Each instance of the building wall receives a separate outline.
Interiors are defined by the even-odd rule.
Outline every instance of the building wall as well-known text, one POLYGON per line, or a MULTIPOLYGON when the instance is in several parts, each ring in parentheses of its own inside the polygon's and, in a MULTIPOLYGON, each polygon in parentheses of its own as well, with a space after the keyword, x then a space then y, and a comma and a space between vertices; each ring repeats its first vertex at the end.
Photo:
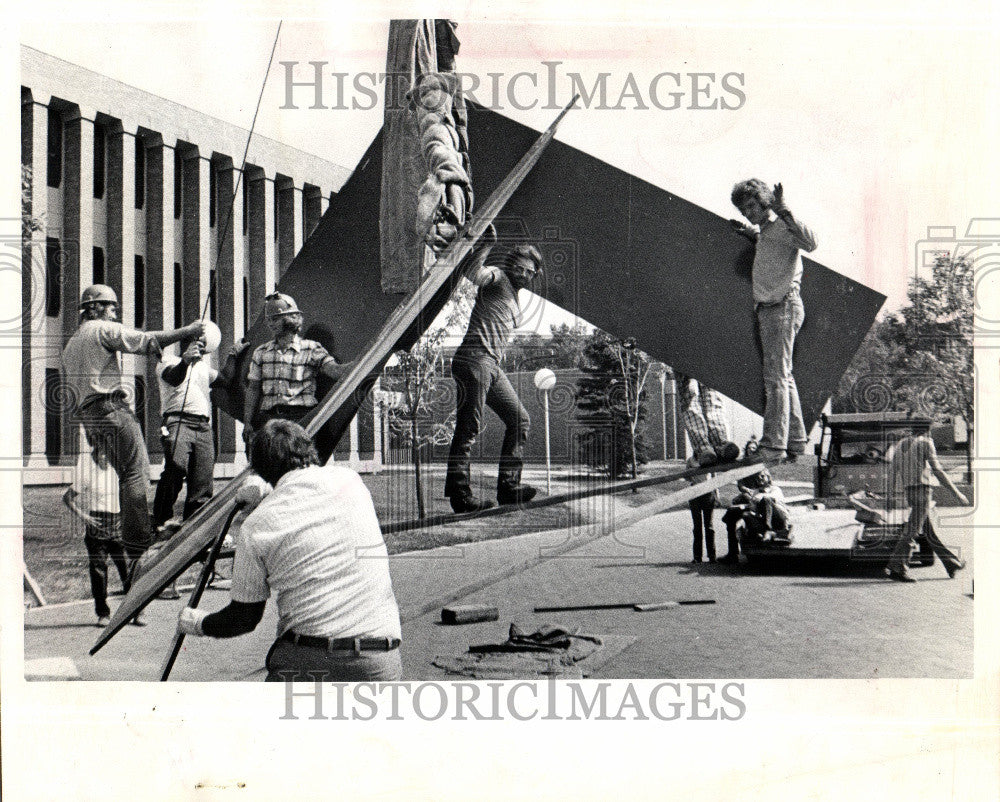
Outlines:
MULTIPOLYGON (((22 332, 22 441, 26 482, 62 481, 79 448, 80 429, 71 422, 59 375, 61 350, 79 323, 80 289, 96 281, 112 286, 121 298, 120 319, 127 325, 151 330, 176 328, 200 317, 204 308, 223 333, 222 355, 260 313, 263 299, 306 240, 349 173, 347 169, 195 111, 26 47, 22 47, 22 164, 31 170, 28 213, 42 222, 40 230, 22 236, 22 332), (245 166, 240 166, 249 137, 250 147, 245 166)), ((153 361, 138 355, 123 355, 123 367, 156 473, 162 458, 158 391, 153 361)), ((221 414, 217 416, 218 476, 234 475, 244 464, 241 424, 221 414)), ((216 368, 221 354, 210 357, 216 368)))

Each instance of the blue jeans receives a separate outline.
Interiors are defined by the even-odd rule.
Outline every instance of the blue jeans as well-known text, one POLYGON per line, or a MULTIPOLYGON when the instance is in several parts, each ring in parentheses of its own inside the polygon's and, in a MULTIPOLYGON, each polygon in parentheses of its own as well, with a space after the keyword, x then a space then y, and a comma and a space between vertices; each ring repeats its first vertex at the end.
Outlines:
POLYGON ((449 454, 445 488, 445 495, 452 498, 471 496, 470 479, 470 464, 472 447, 480 431, 484 404, 488 406, 500 417, 506 428, 501 450, 498 478, 498 493, 516 488, 520 483, 523 464, 523 447, 527 440, 530 423, 528 413, 521 403, 510 381, 496 361, 487 356, 473 360, 456 359, 452 364, 452 375, 456 383, 457 395, 457 410, 455 430, 449 454))
POLYGON ((186 479, 187 491, 182 519, 186 520, 212 497, 215 454, 213 435, 210 422, 186 416, 182 417, 172 415, 167 418, 166 427, 169 435, 162 438, 164 449, 164 467, 155 493, 153 507, 154 524, 161 526, 172 517, 174 504, 186 479))
POLYGON ((928 557, 928 552, 935 554, 946 567, 958 568, 962 565, 962 560, 943 544, 938 537, 931 520, 932 496, 933 489, 929 486, 922 485, 905 487, 905 497, 910 510, 910 515, 902 530, 901 535, 890 557, 889 569, 903 573, 906 569, 906 562, 909 555, 912 541, 921 541, 921 554, 928 557))
POLYGON ((804 308, 797 290, 793 290, 780 302, 773 304, 758 304, 756 308, 757 323, 762 347, 765 402, 763 433, 760 443, 761 449, 772 452, 804 453, 807 436, 802 414, 801 405, 793 373, 793 354, 795 338, 805 319, 804 308))
MULTIPOLYGON (((123 590, 126 594, 130 588, 130 576, 123 546, 121 541, 102 532, 96 532, 89 525, 86 530, 84 542, 88 556, 88 571, 96 615, 100 617, 110 616, 110 609, 107 603, 108 575, 108 558, 113 562, 120 578, 123 590)), ((110 527, 117 516, 107 512, 90 512, 96 517, 110 527)))
POLYGON ((119 479, 122 539, 126 554, 130 560, 136 560, 146 549, 152 540, 152 527, 148 503, 148 494, 150 486, 150 473, 148 455, 143 434, 136 417, 123 399, 108 398, 95 402, 78 411, 77 418, 84 428, 90 443, 100 441, 119 479))

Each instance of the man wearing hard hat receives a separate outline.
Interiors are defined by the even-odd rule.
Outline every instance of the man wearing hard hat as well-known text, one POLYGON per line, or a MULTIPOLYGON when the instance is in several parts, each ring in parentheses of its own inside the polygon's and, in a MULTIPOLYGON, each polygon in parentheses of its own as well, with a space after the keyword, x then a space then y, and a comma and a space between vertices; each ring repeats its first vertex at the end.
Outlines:
POLYGON ((217 349, 222 336, 214 323, 207 322, 207 332, 199 337, 184 338, 180 343, 181 356, 164 356, 156 371, 159 382, 162 422, 161 434, 164 450, 164 468, 157 486, 153 507, 154 523, 159 530, 173 515, 173 508, 183 485, 188 482, 182 519, 187 519, 212 497, 215 448, 211 423, 212 407, 209 388, 219 377, 227 385, 232 379, 238 356, 249 344, 244 339, 234 346, 220 371, 213 368, 205 357, 217 349))
POLYGON ((62 353, 63 379, 72 404, 73 415, 83 426, 91 442, 100 441, 119 479, 123 545, 132 570, 136 561, 149 545, 152 534, 148 503, 150 481, 149 460, 142 430, 128 400, 130 392, 124 384, 119 353, 132 353, 159 356, 161 349, 186 337, 199 338, 204 332, 204 324, 199 320, 182 328, 168 331, 145 332, 127 327, 117 321, 118 299, 114 290, 107 285, 97 284, 86 288, 80 297, 81 325, 68 341, 62 353))
POLYGON ((244 407, 244 438, 248 445, 251 441, 253 432, 271 419, 299 421, 318 404, 316 382, 319 372, 336 381, 350 369, 350 364, 339 364, 320 343, 299 336, 304 319, 292 296, 276 292, 265 297, 264 314, 266 324, 273 335, 273 339, 258 347, 253 353, 248 371, 244 407))

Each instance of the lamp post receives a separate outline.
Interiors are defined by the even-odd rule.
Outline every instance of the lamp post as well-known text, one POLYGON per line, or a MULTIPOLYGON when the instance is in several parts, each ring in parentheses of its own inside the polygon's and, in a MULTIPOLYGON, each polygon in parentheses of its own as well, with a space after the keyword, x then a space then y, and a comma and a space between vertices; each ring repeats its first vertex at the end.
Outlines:
POLYGON ((551 495, 550 437, 549 414, 549 393, 554 387, 557 381, 555 373, 551 369, 543 368, 534 373, 534 383, 537 389, 541 390, 543 394, 543 405, 544 411, 545 433, 546 477, 546 493, 551 495))

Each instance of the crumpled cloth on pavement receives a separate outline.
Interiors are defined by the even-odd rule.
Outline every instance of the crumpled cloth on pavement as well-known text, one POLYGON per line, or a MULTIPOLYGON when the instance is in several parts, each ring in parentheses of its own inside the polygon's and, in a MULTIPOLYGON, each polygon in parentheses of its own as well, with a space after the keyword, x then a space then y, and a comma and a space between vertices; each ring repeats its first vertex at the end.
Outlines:
POLYGON ((538 651, 551 652, 571 650, 575 639, 602 645, 602 640, 595 635, 579 634, 579 628, 569 630, 558 626, 546 625, 533 633, 526 633, 513 622, 510 626, 508 641, 498 644, 482 644, 469 647, 469 653, 512 652, 523 652, 538 651))
POLYGON ((480 679, 529 679, 539 677, 582 678, 583 671, 580 663, 603 648, 603 640, 595 635, 581 634, 579 630, 547 625, 532 633, 526 633, 515 624, 511 624, 507 642, 470 646, 469 653, 455 656, 436 656, 431 663, 449 673, 480 679))

